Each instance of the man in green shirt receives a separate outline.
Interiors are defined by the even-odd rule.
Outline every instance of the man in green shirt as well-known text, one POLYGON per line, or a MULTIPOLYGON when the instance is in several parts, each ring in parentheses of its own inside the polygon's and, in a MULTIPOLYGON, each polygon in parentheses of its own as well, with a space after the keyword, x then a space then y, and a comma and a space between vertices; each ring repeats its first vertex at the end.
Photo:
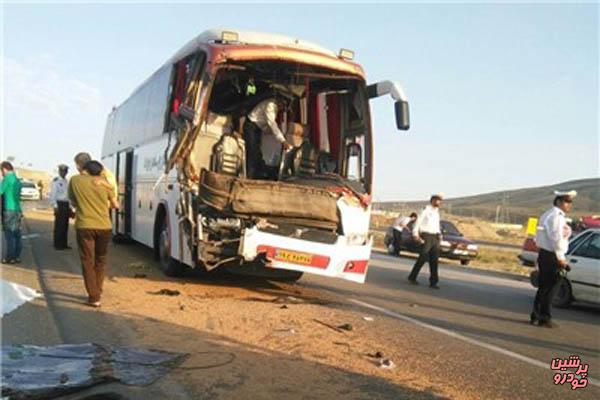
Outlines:
POLYGON ((3 197, 3 204, 4 210, 2 222, 6 241, 6 253, 2 261, 6 264, 20 263, 20 256, 22 248, 21 233, 21 227, 22 211, 20 203, 21 181, 18 179, 10 162, 4 161, 0 166, 3 178, 0 188, 0 193, 3 197))

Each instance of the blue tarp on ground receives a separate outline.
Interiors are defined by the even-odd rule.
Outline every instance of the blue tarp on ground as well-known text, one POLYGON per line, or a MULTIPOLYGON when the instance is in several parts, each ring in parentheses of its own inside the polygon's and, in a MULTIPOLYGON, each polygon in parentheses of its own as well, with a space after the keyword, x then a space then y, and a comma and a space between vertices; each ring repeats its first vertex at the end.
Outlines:
POLYGON ((49 398, 83 389, 101 383, 116 381, 129 385, 145 386, 154 382, 185 360, 188 354, 114 346, 107 346, 89 343, 87 344, 73 344, 44 347, 26 345, 2 346, 2 384, 1 388, 2 396, 8 396, 12 400, 49 398))

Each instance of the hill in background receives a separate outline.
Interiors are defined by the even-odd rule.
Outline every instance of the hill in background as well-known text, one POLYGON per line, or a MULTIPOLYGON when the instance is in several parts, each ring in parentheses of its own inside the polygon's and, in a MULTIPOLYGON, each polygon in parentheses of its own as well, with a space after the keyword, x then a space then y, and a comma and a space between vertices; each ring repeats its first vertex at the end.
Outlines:
MULTIPOLYGON (((571 215, 574 219, 584 215, 595 215, 600 214, 600 178, 585 179, 569 181, 553 185, 504 191, 500 191, 478 195, 448 199, 444 203, 443 210, 451 214, 465 216, 481 218, 487 220, 494 220, 498 217, 499 222, 524 224, 529 216, 538 216, 551 205, 554 190, 576 190, 578 194, 571 215)), ((428 203, 423 201, 395 202, 376 202, 373 209, 396 212, 406 215, 412 211, 416 211, 428 203)))

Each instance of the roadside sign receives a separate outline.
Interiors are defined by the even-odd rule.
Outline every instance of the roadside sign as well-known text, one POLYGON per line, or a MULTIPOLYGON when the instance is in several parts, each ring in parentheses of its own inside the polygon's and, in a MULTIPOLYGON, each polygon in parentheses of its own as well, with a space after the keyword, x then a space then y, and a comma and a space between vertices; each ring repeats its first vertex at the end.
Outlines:
POLYGON ((538 218, 532 217, 531 216, 528 220, 527 227, 527 235, 535 236, 537 231, 538 218))

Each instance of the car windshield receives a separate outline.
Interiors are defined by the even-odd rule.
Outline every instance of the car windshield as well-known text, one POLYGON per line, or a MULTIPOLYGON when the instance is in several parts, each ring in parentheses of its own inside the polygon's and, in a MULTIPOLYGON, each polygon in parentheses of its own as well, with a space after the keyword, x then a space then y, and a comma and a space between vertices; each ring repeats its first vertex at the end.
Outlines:
POLYGON ((441 221, 441 225, 442 233, 444 235, 463 236, 462 235, 458 230, 455 225, 448 221, 441 221))
POLYGON ((35 184, 34 184, 30 182, 23 182, 22 184, 22 188, 36 188, 35 184))

